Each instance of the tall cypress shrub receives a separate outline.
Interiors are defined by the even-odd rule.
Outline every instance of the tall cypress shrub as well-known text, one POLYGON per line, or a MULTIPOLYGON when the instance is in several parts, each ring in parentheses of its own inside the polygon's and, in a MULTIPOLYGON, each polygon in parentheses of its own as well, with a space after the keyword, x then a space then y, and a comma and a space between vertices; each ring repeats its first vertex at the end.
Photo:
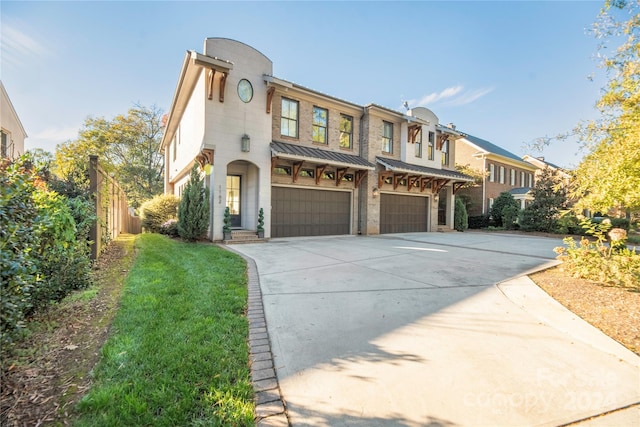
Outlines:
POLYGON ((178 233, 180 237, 188 241, 194 241, 204 236, 208 228, 209 212, 209 203, 206 188, 203 181, 200 177, 198 164, 194 164, 191 173, 189 181, 185 187, 178 209, 178 233))
POLYGON ((464 203, 460 197, 456 197, 455 201, 454 210, 454 229, 462 232, 468 228, 468 214, 464 203))

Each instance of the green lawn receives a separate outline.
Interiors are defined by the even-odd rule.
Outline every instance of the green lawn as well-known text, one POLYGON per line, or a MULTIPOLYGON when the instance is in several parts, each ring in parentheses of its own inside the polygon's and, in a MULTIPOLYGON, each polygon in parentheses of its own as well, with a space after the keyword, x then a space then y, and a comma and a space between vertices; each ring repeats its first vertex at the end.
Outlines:
POLYGON ((119 309, 109 338, 102 350, 101 360, 94 371, 93 389, 79 402, 79 425, 122 426, 152 425, 157 426, 243 426, 253 425, 254 411, 253 395, 248 358, 248 324, 245 314, 247 299, 246 265, 243 259, 211 244, 179 242, 157 234, 141 234, 136 241, 137 257, 126 281, 119 309))

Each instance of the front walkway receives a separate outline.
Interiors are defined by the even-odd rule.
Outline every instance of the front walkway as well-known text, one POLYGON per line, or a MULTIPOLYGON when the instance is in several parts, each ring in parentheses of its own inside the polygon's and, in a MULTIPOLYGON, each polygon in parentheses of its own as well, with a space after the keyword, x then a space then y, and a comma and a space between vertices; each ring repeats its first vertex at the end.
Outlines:
POLYGON ((266 321, 278 380, 292 426, 347 426, 560 425, 640 402, 640 358, 572 315, 525 278, 495 284, 554 261, 552 249, 562 240, 516 235, 473 233, 411 233, 385 236, 273 239, 270 243, 238 245, 232 248, 254 259, 258 269, 266 321))

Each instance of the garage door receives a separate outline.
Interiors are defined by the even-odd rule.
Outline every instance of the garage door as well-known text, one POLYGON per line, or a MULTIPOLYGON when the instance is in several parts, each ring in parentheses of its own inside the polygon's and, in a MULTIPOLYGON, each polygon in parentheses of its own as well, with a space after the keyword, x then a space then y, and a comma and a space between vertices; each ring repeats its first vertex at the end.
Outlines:
POLYGON ((302 189, 296 188, 272 187, 271 237, 334 235, 350 234, 351 205, 351 192, 346 192, 302 189))
POLYGON ((420 232, 428 231, 428 205, 429 198, 423 197, 406 196, 393 194, 381 194, 380 207, 380 234, 389 233, 420 232))

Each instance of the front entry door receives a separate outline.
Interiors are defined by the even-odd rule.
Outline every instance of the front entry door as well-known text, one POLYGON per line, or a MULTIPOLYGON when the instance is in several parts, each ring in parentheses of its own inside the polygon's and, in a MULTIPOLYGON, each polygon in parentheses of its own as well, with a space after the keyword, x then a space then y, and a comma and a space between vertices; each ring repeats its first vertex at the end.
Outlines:
POLYGON ((230 212, 231 218, 231 227, 237 228, 241 228, 241 177, 237 175, 227 175, 226 182, 227 193, 226 202, 230 212))

